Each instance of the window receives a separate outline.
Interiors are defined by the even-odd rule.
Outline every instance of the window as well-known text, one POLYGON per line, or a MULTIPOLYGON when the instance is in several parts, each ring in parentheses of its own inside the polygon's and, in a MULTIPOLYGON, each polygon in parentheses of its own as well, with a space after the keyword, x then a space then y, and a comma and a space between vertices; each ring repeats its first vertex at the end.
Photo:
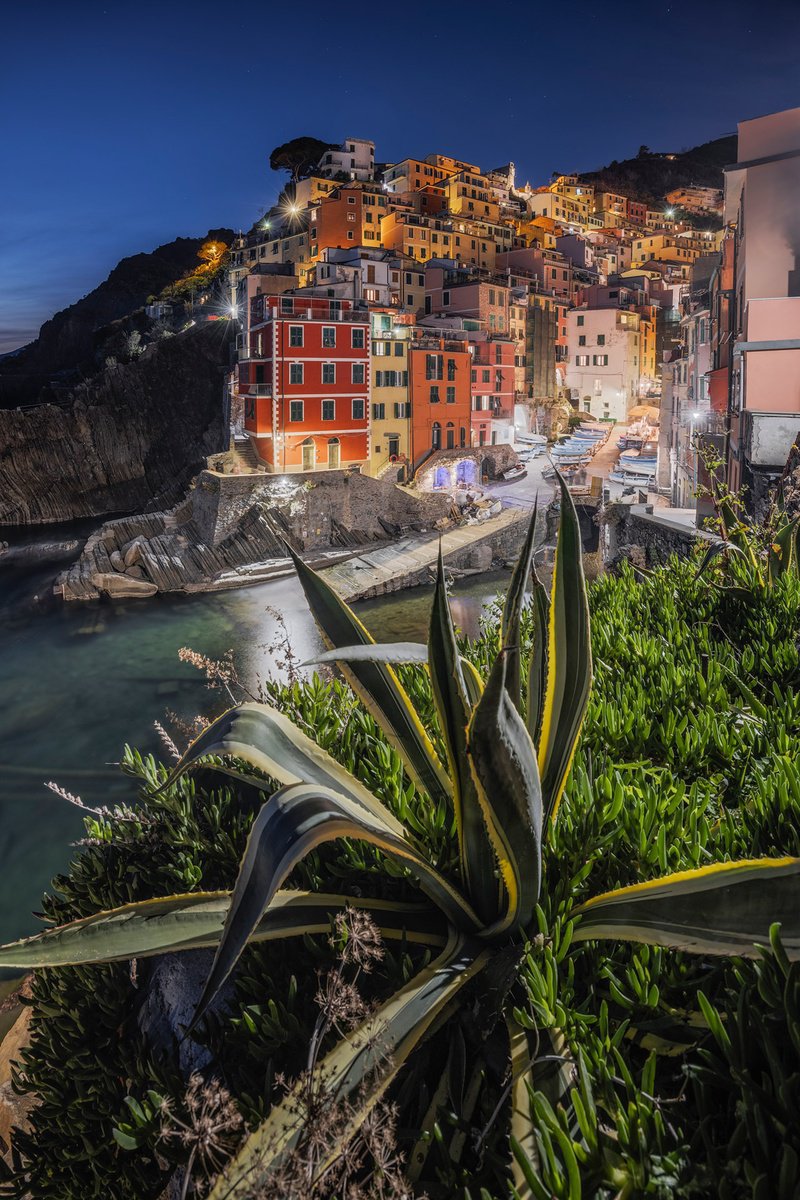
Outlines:
POLYGON ((585 346, 586 344, 586 335, 580 335, 578 339, 578 342, 579 346, 585 346))
POLYGON ((434 354, 426 354, 426 379, 442 379, 442 356, 434 354))
POLYGON ((322 347, 336 347, 336 331, 335 327, 324 326, 322 332, 322 347))
POLYGON ((450 291, 445 289, 442 293, 442 304, 445 306, 449 306, 450 302, 450 291))
POLYGON ((600 395, 602 392, 602 380, 598 378, 594 378, 594 390, 595 394, 600 395))
POLYGON ((265 368, 262 364, 255 367, 255 385, 263 385, 265 381, 265 368))
POLYGON ((289 327, 289 345, 293 347, 303 346, 303 327, 301 326, 293 325, 289 327))
POLYGON ((450 358, 447 361, 447 379, 453 381, 456 377, 456 361, 450 358))
POLYGON ((604 354, 599 355, 593 355, 593 365, 606 366, 608 365, 608 355, 604 354))
POLYGON ((432 426, 431 437, 431 446, 433 450, 439 449, 441 445, 441 426, 439 422, 434 422, 432 426))
POLYGON ((580 327, 584 326, 585 322, 585 317, 582 315, 578 315, 576 319, 576 324, 580 327))
POLYGON ((373 420, 381 420, 385 419, 385 403, 373 403, 372 408, 372 414, 373 420))
POLYGON ((477 372, 476 370, 472 370, 471 375, 471 382, 473 383, 477 382, 477 372))
POLYGON ((401 342, 394 342, 394 355, 397 357, 402 357, 404 348, 401 342))
POLYGON ((347 236, 348 240, 354 241, 354 235, 353 231, 348 231, 347 236))
POLYGON ((582 355, 576 355, 576 366, 589 366, 590 357, 587 353, 582 355))
POLYGON ((395 418, 402 419, 410 417, 411 413, 411 407, 410 403, 404 402, 398 402, 394 404, 394 414, 395 418))
POLYGON ((453 423, 449 421, 446 431, 446 449, 453 449, 455 445, 455 432, 453 423))
POLYGON ((289 418, 291 422, 301 422, 304 418, 304 402, 301 400, 294 400, 290 402, 290 407, 289 418))
POLYGON ((363 384, 365 381, 365 365, 362 363, 352 363, 351 378, 352 383, 357 384, 363 384))
MULTIPOLYGON (((293 313, 293 302, 292 298, 281 298, 281 311, 284 313, 293 313)), ((277 252, 277 243, 275 243, 273 247, 273 252, 277 252)))
POLYGON ((304 381, 304 367, 302 363, 290 363, 290 384, 298 385, 302 385, 304 381))
POLYGON ((365 331, 361 328, 355 328, 351 330, 351 344, 353 348, 364 348, 365 342, 365 331))
POLYGON ((350 195, 347 199, 347 203, 350 205, 355 205, 356 201, 355 197, 350 195))
POLYGON ((362 399, 352 399, 352 419, 358 421, 363 420, 365 416, 365 401, 362 399))
POLYGON ((598 334, 597 339, 597 346, 605 346, 605 334, 598 334))
POLYGON ((440 403, 440 398, 438 385, 432 385, 430 389, 430 403, 440 403))
POLYGON ((256 414, 256 403, 255 398, 249 397, 245 397, 245 420, 255 420, 256 414))
POLYGON ((329 363, 324 363, 322 366, 322 384, 334 384, 336 381, 336 369, 335 364, 329 363))
POLYGON ((335 401, 331 399, 322 400, 322 421, 333 421, 335 418, 335 401))
POLYGON ((484 369, 482 372, 482 383, 490 383, 490 370, 484 369))

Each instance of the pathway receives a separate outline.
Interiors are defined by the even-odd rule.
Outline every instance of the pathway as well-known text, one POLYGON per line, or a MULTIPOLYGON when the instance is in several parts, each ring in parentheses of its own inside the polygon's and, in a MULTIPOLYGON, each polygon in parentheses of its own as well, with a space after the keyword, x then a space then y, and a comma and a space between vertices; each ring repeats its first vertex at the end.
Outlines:
POLYGON ((414 577, 433 569, 438 558, 440 542, 445 561, 484 540, 493 541, 522 519, 522 515, 517 508, 509 507, 496 516, 476 524, 457 527, 442 534, 416 535, 366 552, 323 570, 322 575, 344 600, 349 601, 397 590, 418 581, 414 577))

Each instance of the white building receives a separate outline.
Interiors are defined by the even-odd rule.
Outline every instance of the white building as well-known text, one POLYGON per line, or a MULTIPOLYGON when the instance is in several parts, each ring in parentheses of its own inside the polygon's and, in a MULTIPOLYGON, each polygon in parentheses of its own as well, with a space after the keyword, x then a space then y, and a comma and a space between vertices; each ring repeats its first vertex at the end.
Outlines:
POLYGON ((316 171, 318 175, 331 178, 342 175, 351 180, 371 181, 374 177, 375 145, 373 141, 355 138, 347 138, 338 149, 332 149, 323 154, 316 171))
POLYGON ((574 404, 580 412, 589 414, 595 419, 626 421, 628 409, 639 402, 640 366, 640 314, 615 308, 572 309, 566 314, 569 357, 566 372, 566 384, 574 404))

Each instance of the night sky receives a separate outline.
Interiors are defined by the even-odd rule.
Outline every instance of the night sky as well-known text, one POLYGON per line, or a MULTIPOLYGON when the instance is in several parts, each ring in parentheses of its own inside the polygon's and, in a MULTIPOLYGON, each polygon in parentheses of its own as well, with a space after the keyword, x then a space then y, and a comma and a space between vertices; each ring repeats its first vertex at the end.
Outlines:
POLYGON ((34 338, 42 321, 98 284, 121 257, 215 226, 248 227, 274 198, 284 176, 269 171, 268 154, 275 145, 304 133, 337 142, 348 136, 373 137, 380 162, 444 151, 490 168, 514 159, 519 182, 545 183, 553 171, 585 170, 635 154, 641 142, 660 150, 682 149, 735 130, 737 121, 800 104, 800 0, 740 0, 655 3, 507 0, 430 0, 422 5, 378 0, 206 3, 92 0, 3 0, 0 4, 0 230, 0 353, 34 338))

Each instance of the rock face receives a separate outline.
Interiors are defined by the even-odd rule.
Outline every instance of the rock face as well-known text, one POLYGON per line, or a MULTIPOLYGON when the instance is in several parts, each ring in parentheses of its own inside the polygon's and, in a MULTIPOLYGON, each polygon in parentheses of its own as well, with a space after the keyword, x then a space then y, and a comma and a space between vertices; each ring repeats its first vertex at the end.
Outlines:
POLYGON ((391 484, 346 471, 319 473, 289 478, 262 475, 228 476, 207 470, 202 471, 186 499, 168 512, 122 518, 108 522, 88 540, 80 559, 59 577, 55 590, 68 600, 96 599, 100 594, 118 598, 132 598, 161 592, 210 590, 254 581, 289 568, 285 543, 306 554, 364 546, 405 532, 435 529, 450 524, 451 505, 444 495, 413 495, 391 484))
POLYGON ((56 314, 42 326, 37 339, 12 358, 0 363, 0 409, 36 402, 53 377, 96 370, 95 355, 98 330, 141 309, 150 295, 157 295, 168 285, 198 265, 197 253, 204 241, 211 239, 231 243, 234 234, 229 229, 209 230, 205 238, 179 238, 148 253, 137 254, 124 259, 112 270, 107 279, 85 297, 56 314))
POLYGON ((0 525, 33 525, 111 513, 162 508, 174 504, 207 455, 227 448, 224 378, 233 328, 226 322, 215 322, 157 342, 133 363, 106 370, 70 393, 66 403, 0 411, 0 525))

